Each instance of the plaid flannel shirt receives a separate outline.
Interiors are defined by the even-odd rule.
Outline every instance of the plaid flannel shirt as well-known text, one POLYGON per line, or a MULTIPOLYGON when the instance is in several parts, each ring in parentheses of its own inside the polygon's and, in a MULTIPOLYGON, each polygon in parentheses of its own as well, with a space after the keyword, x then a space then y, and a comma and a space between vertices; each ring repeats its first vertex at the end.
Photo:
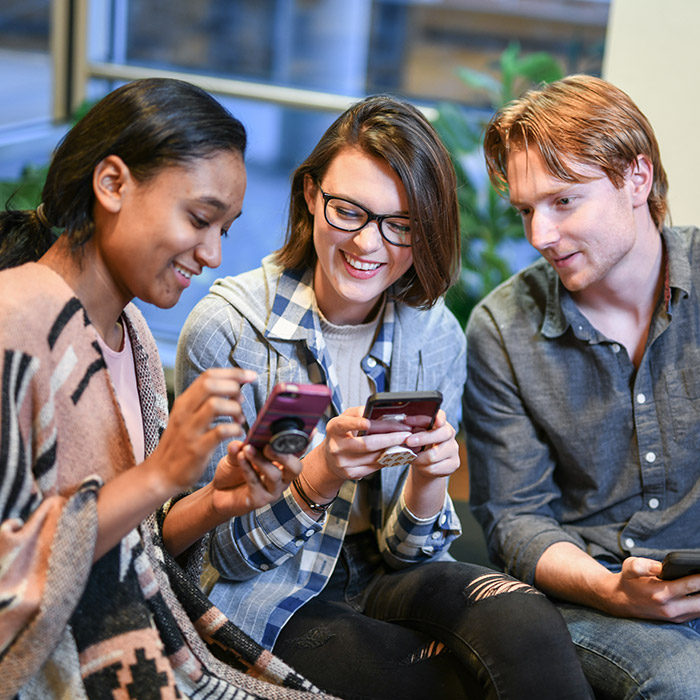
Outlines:
MULTIPOLYGON (((235 365, 258 372, 258 381, 244 387, 242 405, 247 425, 251 425, 273 386, 279 382, 324 382, 332 389, 332 403, 318 428, 310 449, 324 439, 326 421, 346 409, 321 329, 312 283, 312 272, 283 271, 267 257, 259 269, 215 282, 208 295, 195 307, 183 328, 178 349, 176 388, 180 392, 208 367, 235 365)), ((288 489, 280 500, 218 527, 211 538, 209 557, 221 576, 209 594, 217 606, 255 639, 271 649, 283 625, 297 609, 322 590, 336 566, 357 484, 348 480, 330 510, 318 522, 304 512, 288 489)), ((388 299, 377 338, 361 365, 377 391, 441 389, 448 420, 456 427, 460 420, 460 400, 466 373, 464 336, 453 316, 441 302, 429 310, 418 310, 388 299)), ((416 518, 406 507, 402 494, 408 466, 383 470, 370 480, 370 521, 385 561, 395 569, 438 558, 449 558, 448 545, 462 530, 448 495, 440 513, 427 520, 416 518)), ((226 447, 220 445, 202 482, 209 480, 226 447)))

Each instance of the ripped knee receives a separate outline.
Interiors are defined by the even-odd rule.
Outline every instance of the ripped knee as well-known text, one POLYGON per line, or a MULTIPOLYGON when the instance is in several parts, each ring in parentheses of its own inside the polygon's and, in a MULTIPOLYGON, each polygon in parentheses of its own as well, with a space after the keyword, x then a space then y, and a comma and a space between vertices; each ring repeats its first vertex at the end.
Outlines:
POLYGON ((483 575, 475 579, 464 589, 463 594, 470 605, 486 599, 505 594, 516 593, 543 595, 539 590, 504 573, 494 572, 492 573, 483 575))
POLYGON ((436 656, 448 650, 440 641, 431 641, 413 651, 400 661, 400 665, 405 666, 414 664, 436 656))

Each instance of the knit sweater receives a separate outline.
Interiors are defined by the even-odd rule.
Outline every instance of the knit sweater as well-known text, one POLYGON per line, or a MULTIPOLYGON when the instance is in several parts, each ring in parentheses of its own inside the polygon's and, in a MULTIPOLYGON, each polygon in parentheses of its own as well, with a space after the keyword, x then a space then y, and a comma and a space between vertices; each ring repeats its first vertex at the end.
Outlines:
MULTIPOLYGON (((179 567, 164 549, 159 528, 168 506, 133 530, 93 565, 97 528, 96 498, 102 484, 135 464, 128 433, 97 340, 84 308, 61 277, 43 265, 32 263, 0 273, 0 374, 2 378, 0 424, 0 698, 92 698, 137 697, 162 698, 308 698, 317 689, 247 637, 211 605, 196 586, 203 546, 194 545, 183 557, 188 572, 179 567)), ((166 393, 161 364, 153 338, 136 306, 128 305, 123 316, 132 343, 143 419, 146 455, 154 450, 167 422, 166 393)))

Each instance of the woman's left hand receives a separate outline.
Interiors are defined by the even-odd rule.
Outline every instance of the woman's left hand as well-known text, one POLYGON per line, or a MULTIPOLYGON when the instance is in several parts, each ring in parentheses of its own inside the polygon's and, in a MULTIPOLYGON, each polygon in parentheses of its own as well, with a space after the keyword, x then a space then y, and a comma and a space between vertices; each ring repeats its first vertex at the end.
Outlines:
POLYGON ((264 455, 250 445, 243 447, 241 441, 232 441, 228 446, 227 455, 219 461, 212 483, 212 505, 219 516, 225 520, 241 515, 278 500, 292 481, 302 471, 302 462, 297 456, 286 454, 277 454, 267 445, 264 455))
POLYGON ((456 431, 447 421, 444 411, 440 410, 431 429, 414 433, 405 440, 405 445, 415 451, 418 456, 412 463, 412 469, 418 471, 423 478, 437 478, 449 476, 459 468, 460 464, 459 449, 456 437, 456 431), (425 446, 424 450, 418 451, 421 446, 425 446))
POLYGON ((412 463, 405 486, 404 494, 407 506, 414 515, 420 518, 429 518, 439 513, 443 506, 447 489, 447 478, 460 467, 459 449, 455 436, 455 429, 447 422, 444 411, 440 410, 432 429, 412 434, 405 441, 406 446, 416 450, 422 446, 426 446, 412 463))

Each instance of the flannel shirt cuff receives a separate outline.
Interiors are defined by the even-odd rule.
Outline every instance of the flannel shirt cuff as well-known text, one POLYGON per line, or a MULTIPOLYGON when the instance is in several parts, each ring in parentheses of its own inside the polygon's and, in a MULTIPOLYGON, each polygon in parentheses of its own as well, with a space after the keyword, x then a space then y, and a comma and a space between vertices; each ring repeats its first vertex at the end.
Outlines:
POLYGON ((387 548, 398 561, 412 563, 431 558, 439 554, 457 537, 461 534, 461 526, 450 498, 447 494, 442 509, 435 516, 428 518, 419 518, 413 514, 407 506, 402 492, 396 508, 392 512, 386 527, 387 536, 386 541, 387 548))

